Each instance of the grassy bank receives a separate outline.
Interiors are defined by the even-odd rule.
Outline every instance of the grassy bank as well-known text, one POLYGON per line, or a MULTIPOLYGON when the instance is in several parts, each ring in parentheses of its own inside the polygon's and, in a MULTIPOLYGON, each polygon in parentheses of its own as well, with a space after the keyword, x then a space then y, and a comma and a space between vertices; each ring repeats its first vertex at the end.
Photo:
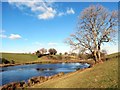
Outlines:
MULTIPOLYGON (((76 60, 71 59, 65 60, 67 59, 60 60, 62 59, 56 59, 58 60, 51 58, 46 57, 48 56, 44 56, 40 58, 39 59, 36 55, 28 54, 22 54, 18 53, 20 54, 16 53, 2 53, 2 58, 4 58, 8 60, 9 61, 13 61, 11 60, 15 61, 15 64, 10 64, 12 63, 6 64, 0 64, 0 68, 2 65, 2 67, 7 66, 12 66, 20 64, 18 65, 22 64, 26 64, 24 63, 28 64, 43 63, 63 63, 61 62, 68 63, 76 63, 74 62, 87 63, 94 64, 94 61, 92 60, 84 60, 74 59, 76 60)), ((54 55, 54 57, 59 57, 56 55, 54 55)))
MULTIPOLYGON (((50 80, 41 84, 39 84, 32 87, 39 88, 117 88, 118 86, 118 58, 115 57, 110 60, 106 61, 103 63, 98 64, 91 68, 87 69, 86 70, 81 72, 79 71, 73 73, 67 74, 60 78, 56 79, 50 80)), ((112 55, 108 57, 112 57, 119 54, 115 54, 113 55, 112 55)))
POLYGON ((10 60, 14 60, 16 64, 17 63, 22 63, 31 62, 37 60, 37 56, 35 55, 29 54, 25 54, 11 53, 2 53, 2 57, 10 61, 10 60))

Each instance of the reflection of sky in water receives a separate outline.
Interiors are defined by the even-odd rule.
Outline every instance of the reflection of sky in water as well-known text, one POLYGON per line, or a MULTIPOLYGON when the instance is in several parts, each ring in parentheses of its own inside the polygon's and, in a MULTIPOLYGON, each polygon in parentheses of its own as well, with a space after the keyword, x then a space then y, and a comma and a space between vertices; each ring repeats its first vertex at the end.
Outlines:
POLYGON ((61 63, 57 64, 39 64, 23 65, 17 66, 3 67, 1 71, 3 70, 3 72, 0 72, 0 77, 2 74, 2 83, 0 83, 0 85, 2 85, 6 84, 10 82, 18 81, 22 81, 24 80, 26 81, 30 78, 36 76, 48 76, 56 74, 60 72, 62 72, 66 73, 75 71, 77 68, 84 68, 89 66, 89 64, 85 63, 86 64, 76 63, 61 63), (39 71, 41 70, 36 70, 36 68, 44 68, 48 70, 39 71), (46 68, 51 68, 50 70, 46 68))

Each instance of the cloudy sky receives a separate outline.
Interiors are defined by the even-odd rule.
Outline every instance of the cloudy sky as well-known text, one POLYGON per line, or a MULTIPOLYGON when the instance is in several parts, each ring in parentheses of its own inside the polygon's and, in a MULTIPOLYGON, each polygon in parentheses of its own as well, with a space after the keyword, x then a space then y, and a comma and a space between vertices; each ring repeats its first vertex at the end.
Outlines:
MULTIPOLYGON (((103 3, 105 2, 100 3, 88 2, 90 3, 84 2, 69 2, 71 3, 65 2, 37 2, 33 0, 32 2, 12 2, 12 0, 8 0, 8 2, 2 2, 2 28, 0 31, 0 37, 2 40, 2 47, 1 51, 4 52, 20 52, 18 53, 25 52, 33 52, 43 47, 47 49, 51 48, 55 48, 58 52, 63 52, 67 51, 69 52, 71 50, 69 46, 64 43, 64 41, 71 33, 75 31, 76 27, 77 20, 80 13, 83 9, 91 5, 101 4, 102 5, 110 10, 117 10, 118 6, 117 3, 103 3)), ((118 48, 117 43, 116 45, 112 44, 106 44, 103 48, 103 49, 107 49, 108 53, 117 52, 118 48), (112 46, 114 48, 109 48, 112 46)), ((25 1, 23 0, 22 0, 20 1, 25 1)))

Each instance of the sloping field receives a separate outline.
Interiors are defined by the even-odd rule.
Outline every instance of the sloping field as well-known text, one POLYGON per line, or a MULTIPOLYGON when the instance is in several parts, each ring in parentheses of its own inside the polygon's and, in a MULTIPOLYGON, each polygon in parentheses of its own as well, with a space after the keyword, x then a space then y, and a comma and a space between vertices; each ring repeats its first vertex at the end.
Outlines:
POLYGON ((39 88, 117 88, 118 86, 118 58, 114 57, 113 59, 112 57, 117 55, 119 54, 115 54, 113 55, 112 53, 112 56, 109 55, 112 59, 109 60, 104 62, 104 63, 97 64, 93 67, 85 70, 81 72, 82 71, 79 71, 72 73, 64 75, 63 77, 51 80, 48 81, 34 86, 32 87, 39 88))

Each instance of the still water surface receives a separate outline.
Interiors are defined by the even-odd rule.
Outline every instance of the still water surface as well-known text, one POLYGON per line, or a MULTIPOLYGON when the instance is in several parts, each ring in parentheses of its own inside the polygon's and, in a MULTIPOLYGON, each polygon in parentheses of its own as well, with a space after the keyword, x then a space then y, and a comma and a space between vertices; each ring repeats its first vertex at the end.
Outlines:
POLYGON ((36 76, 48 76, 56 74, 60 72, 68 73, 71 72, 76 71, 77 68, 82 68, 80 69, 85 68, 86 68, 90 66, 89 64, 85 63, 84 64, 80 63, 60 63, 56 64, 32 64, 26 65, 12 66, 0 68, 0 76, 2 76, 2 82, 0 82, 0 85, 2 85, 12 82, 21 81, 25 80, 23 81, 26 81, 30 78, 36 76), (39 69, 46 69, 44 70, 37 70, 39 69))

